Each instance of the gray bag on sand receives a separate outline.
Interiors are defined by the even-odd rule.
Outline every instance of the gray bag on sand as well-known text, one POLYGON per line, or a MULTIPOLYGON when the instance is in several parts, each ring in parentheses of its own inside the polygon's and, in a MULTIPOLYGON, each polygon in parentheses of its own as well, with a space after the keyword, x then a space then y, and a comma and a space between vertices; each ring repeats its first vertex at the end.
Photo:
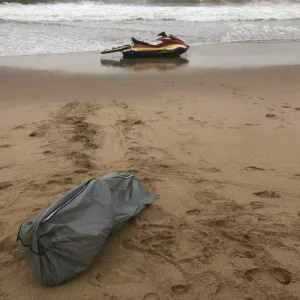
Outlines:
POLYGON ((135 216, 148 204, 152 203, 158 196, 146 190, 133 175, 126 173, 120 174, 108 174, 100 179, 92 179, 76 187, 54 203, 32 221, 20 226, 17 239, 23 244, 27 263, 43 285, 57 285, 70 279, 87 269, 95 257, 103 247, 109 235, 117 234, 129 219, 135 216))

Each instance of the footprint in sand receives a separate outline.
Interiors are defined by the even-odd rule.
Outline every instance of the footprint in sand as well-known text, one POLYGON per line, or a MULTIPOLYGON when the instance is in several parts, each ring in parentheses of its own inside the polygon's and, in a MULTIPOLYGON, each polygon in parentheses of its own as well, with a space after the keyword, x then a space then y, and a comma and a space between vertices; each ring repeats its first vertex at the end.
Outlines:
POLYGON ((291 108, 291 106, 287 105, 283 105, 280 107, 288 109, 289 108, 291 108))
POLYGON ((272 281, 268 280, 268 278, 270 279, 272 278, 284 285, 289 285, 292 279, 292 273, 285 269, 278 267, 274 267, 268 271, 262 270, 258 268, 249 269, 244 272, 244 275, 248 281, 258 280, 261 282, 265 281, 267 283, 272 284, 272 281))
POLYGON ((255 195, 259 197, 266 198, 273 198, 271 199, 277 198, 281 198, 281 195, 280 195, 274 191, 262 191, 253 193, 255 195))
POLYGON ((270 272, 275 279, 282 284, 287 285, 291 282, 292 278, 292 274, 288 270, 280 268, 281 267, 276 267, 272 269, 271 272, 270 272))
POLYGON ((152 292, 147 294, 141 299, 144 300, 160 300, 160 298, 157 293, 154 293, 152 292))
POLYGON ((300 107, 296 107, 295 110, 300 111, 300 107))

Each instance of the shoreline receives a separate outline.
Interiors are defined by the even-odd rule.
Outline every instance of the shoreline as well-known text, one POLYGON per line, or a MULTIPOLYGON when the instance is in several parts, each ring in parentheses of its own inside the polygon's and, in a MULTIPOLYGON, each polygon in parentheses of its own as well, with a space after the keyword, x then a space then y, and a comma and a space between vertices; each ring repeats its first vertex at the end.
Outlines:
MULTIPOLYGON (((134 101, 156 99, 179 97, 184 99, 188 93, 197 97, 197 91, 201 88, 201 93, 210 94, 212 88, 218 97, 222 96, 222 86, 228 82, 233 82, 236 87, 241 87, 245 86, 252 91, 260 92, 269 97, 277 96, 273 89, 266 89, 264 85, 269 85, 273 82, 280 82, 282 78, 289 79, 289 87, 293 96, 300 81, 300 65, 294 66, 283 66, 240 68, 227 69, 223 68, 212 68, 208 69, 188 68, 179 72, 178 69, 166 71, 143 72, 103 73, 98 74, 92 73, 88 74, 76 72, 69 72, 53 70, 41 70, 0 67, 0 89, 3 95, 0 101, 0 108, 9 107, 14 103, 18 105, 39 103, 49 105, 49 101, 53 103, 62 103, 76 99, 83 99, 87 97, 92 100, 100 100, 106 103, 116 99, 120 100, 129 98, 134 101)), ((276 87, 279 91, 284 90, 286 85, 282 83, 276 87)), ((288 92, 285 98, 290 98, 288 92)))
POLYGON ((121 53, 106 55, 100 55, 100 52, 78 52, 58 54, 45 54, 18 56, 4 56, 0 57, 0 67, 9 67, 25 69, 60 71, 82 74, 128 74, 137 71, 149 72, 162 71, 184 71, 194 69, 224 69, 247 68, 279 66, 292 65, 300 65, 300 42, 292 42, 288 43, 278 42, 265 43, 263 42, 255 43, 230 43, 206 44, 201 46, 191 47, 185 55, 177 59, 128 60, 123 60, 121 53))

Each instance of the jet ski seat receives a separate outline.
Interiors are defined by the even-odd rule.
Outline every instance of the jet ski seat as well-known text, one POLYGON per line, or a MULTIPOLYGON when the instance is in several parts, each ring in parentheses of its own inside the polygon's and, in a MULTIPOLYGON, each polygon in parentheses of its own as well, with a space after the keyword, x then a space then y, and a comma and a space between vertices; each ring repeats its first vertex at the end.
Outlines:
POLYGON ((133 37, 132 38, 132 42, 136 44, 146 45, 147 46, 152 46, 152 47, 154 46, 146 42, 142 41, 140 41, 136 39, 133 37))

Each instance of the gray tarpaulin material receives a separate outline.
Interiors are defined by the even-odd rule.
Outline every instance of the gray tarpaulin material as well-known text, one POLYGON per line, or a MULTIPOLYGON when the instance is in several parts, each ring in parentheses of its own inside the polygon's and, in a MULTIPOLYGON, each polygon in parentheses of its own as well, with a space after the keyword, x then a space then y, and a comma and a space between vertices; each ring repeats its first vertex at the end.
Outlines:
POLYGON ((145 189, 132 174, 125 173, 120 174, 108 174, 100 179, 93 179, 83 183, 70 191, 59 200, 55 202, 33 220, 21 226, 17 238, 23 243, 26 259, 31 269, 43 285, 57 285, 70 279, 82 272, 88 267, 104 245, 109 236, 118 233, 128 220, 136 215, 148 204, 154 201, 158 196, 145 189))

